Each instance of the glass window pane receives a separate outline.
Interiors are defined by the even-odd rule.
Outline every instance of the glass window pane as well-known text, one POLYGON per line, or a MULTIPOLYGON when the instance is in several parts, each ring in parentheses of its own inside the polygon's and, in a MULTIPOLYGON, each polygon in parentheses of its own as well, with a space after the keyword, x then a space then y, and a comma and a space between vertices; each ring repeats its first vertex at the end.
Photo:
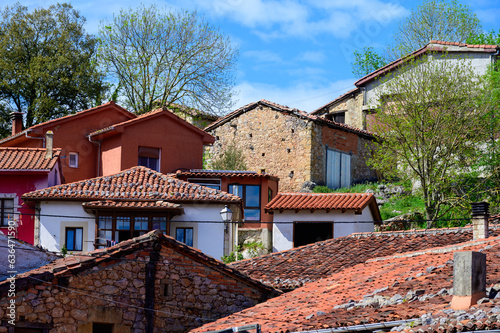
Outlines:
POLYGON ((13 209, 14 207, 14 199, 4 199, 4 208, 6 209, 10 209, 8 208, 13 209))
POLYGON ((75 245, 74 250, 78 251, 82 251, 83 247, 83 230, 82 228, 78 228, 76 229, 75 230, 75 245))
POLYGON ((243 186, 239 185, 229 185, 229 193, 232 194, 236 195, 240 197, 242 197, 243 193, 243 186))
POLYGON ((191 228, 186 228, 185 231, 185 240, 186 238, 185 244, 189 246, 193 246, 193 229, 191 228))
POLYGON ((176 228, 176 240, 184 243, 185 242, 184 235, 184 228, 176 228))
POLYGON ((75 236, 74 229, 67 229, 66 232, 66 248, 69 250, 74 250, 74 243, 75 239, 74 238, 75 236))
POLYGON ((246 208, 245 210, 244 208, 244 216, 246 221, 259 221, 260 219, 260 209, 250 209, 246 208))
POLYGON ((160 230, 165 232, 167 227, 167 218, 165 217, 153 217, 153 230, 159 229, 160 230))
POLYGON ((126 217, 120 216, 116 218, 117 230, 130 230, 130 217, 126 217))
POLYGON ((148 217, 135 217, 134 226, 134 230, 148 230, 148 217))
POLYGON ((246 187, 246 191, 245 196, 246 194, 245 202, 245 206, 248 207, 260 207, 260 186, 254 185, 247 185, 246 187))

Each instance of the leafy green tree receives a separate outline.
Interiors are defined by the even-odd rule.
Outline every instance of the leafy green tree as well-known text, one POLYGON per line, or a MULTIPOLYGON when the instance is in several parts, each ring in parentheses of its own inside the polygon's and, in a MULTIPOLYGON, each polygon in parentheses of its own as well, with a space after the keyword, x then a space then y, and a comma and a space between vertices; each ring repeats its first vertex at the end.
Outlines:
POLYGON ((376 53, 372 47, 365 47, 362 52, 354 51, 354 56, 355 60, 352 66, 353 66, 352 73, 357 77, 362 77, 387 64, 383 57, 376 53))
POLYGON ((212 169, 219 170, 245 170, 247 169, 244 156, 242 152, 234 143, 230 143, 220 152, 210 164, 212 169))
MULTIPOLYGON (((26 127, 100 104, 100 100, 107 89, 103 75, 98 70, 95 60, 95 55, 97 48, 97 39, 85 33, 83 26, 85 19, 68 4, 58 4, 45 9, 37 9, 31 12, 19 3, 11 7, 4 8, 0 25, 0 109, 6 114, 15 111, 25 113, 25 121, 26 127)), ((4 115, 2 122, 11 122, 4 115)), ((2 125, 4 129, 9 125, 2 125)))
POLYGON ((480 149, 492 134, 492 126, 498 126, 498 113, 484 97, 487 92, 488 85, 474 70, 469 60, 456 58, 451 61, 449 55, 431 54, 414 58, 384 78, 384 85, 379 97, 382 102, 376 113, 376 120, 373 130, 380 134, 382 139, 376 143, 370 164, 388 177, 413 180, 417 182, 425 205, 426 219, 430 221, 441 217, 463 200, 462 194, 457 191, 458 180, 475 166, 477 161, 485 154, 485 149, 480 149))
POLYGON ((125 99, 125 105, 137 113, 143 113, 152 109, 154 101, 168 107, 173 103, 184 105, 215 114, 223 113, 232 106, 232 89, 234 85, 234 71, 238 52, 231 44, 228 38, 218 30, 207 23, 194 12, 183 11, 169 12, 153 6, 148 7, 142 6, 137 9, 122 10, 111 22, 104 23, 100 28, 101 48, 100 54, 102 62, 110 74, 120 83, 125 99))
POLYGON ((432 40, 438 40, 456 42, 465 42, 469 37, 478 35, 481 31, 482 26, 480 21, 468 6, 461 4, 455 0, 425 0, 422 4, 412 9, 410 15, 400 21, 391 39, 394 42, 387 46, 384 54, 378 54, 370 48, 364 48, 362 52, 355 51, 354 56, 356 60, 353 64, 353 72, 359 77, 369 74, 365 71, 380 63, 372 59, 378 60, 382 59, 381 63, 389 63, 424 46, 432 40), (364 60, 360 62, 359 59, 364 60))
POLYGON ((488 33, 484 33, 474 34, 468 37, 466 43, 470 44, 479 45, 500 45, 500 28, 497 33, 493 30, 492 30, 488 33))

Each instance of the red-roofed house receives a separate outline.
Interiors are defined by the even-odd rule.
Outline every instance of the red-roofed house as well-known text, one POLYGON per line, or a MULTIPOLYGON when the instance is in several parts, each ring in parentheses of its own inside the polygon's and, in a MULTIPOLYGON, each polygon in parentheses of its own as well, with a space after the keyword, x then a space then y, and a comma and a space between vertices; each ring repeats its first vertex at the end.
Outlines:
POLYGON ((54 133, 54 147, 62 149, 61 157, 64 176, 67 183, 104 175, 109 175, 134 166, 143 165, 164 173, 172 172, 180 168, 202 168, 203 146, 211 143, 215 140, 205 132, 190 124, 166 109, 158 109, 140 116, 129 112, 113 102, 109 102, 100 106, 39 124, 22 131, 22 114, 15 114, 13 121, 13 132, 11 136, 0 140, 0 147, 24 147, 43 148, 45 144, 44 137, 46 132, 50 130, 54 133))
POLYGON ((25 205, 21 198, 24 193, 60 184, 62 183, 62 176, 60 162, 61 149, 26 148, 0 148, 0 231, 7 235, 11 235, 30 244, 34 244, 34 223, 36 211, 31 207, 25 205), (15 231, 11 229, 9 234, 9 221, 15 221, 15 223, 11 222, 11 226, 15 226, 15 231))
POLYGON ((362 128, 370 130, 370 124, 375 120, 372 115, 374 110, 380 105, 378 99, 384 88, 384 76, 392 72, 397 71, 400 66, 410 59, 417 57, 430 52, 435 53, 442 54, 441 58, 437 55, 435 59, 449 61, 453 57, 461 57, 471 60, 471 66, 474 67, 478 74, 485 74, 490 65, 497 59, 500 47, 496 45, 471 45, 462 43, 438 41, 430 41, 430 43, 406 56, 401 58, 382 67, 363 77, 353 84, 357 87, 312 112, 313 115, 317 115, 329 119, 337 121, 343 118, 345 123, 355 127, 362 128))
POLYGON ((144 234, 151 230, 158 229, 182 242, 199 249, 209 255, 218 258, 233 251, 237 223, 224 223, 220 214, 226 205, 233 211, 233 222, 241 222, 242 210, 242 201, 240 197, 218 190, 183 181, 152 170, 142 166, 137 166, 118 173, 52 187, 24 194, 23 199, 31 205, 36 206, 38 213, 35 230, 41 230, 35 237, 35 242, 52 251, 61 251, 64 245, 69 252, 89 251, 144 234))
POLYGON ((275 175, 280 178, 280 191, 294 192, 299 191, 310 182, 325 185, 331 188, 348 187, 352 184, 377 179, 377 174, 365 164, 369 156, 369 146, 375 137, 367 131, 312 115, 302 111, 264 100, 260 100, 237 109, 208 126, 204 129, 217 138, 209 154, 213 159, 223 153, 225 147, 234 144, 243 154, 248 170, 259 171, 263 169, 268 173, 275 175))
POLYGON ((15 276, 15 296, 11 297, 11 280, 0 282, 0 300, 3 305, 0 309, 0 332, 111 332, 120 333, 143 332, 172 332, 183 333, 209 322, 255 305, 281 293, 254 280, 195 249, 164 235, 159 230, 122 242, 109 248, 85 254, 71 255, 44 266, 15 276), (15 300, 15 311, 9 311, 10 300, 15 300))
POLYGON ((273 251, 282 251, 328 239, 340 237, 359 232, 373 232, 375 223, 380 223, 381 217, 374 195, 366 193, 357 194, 351 193, 280 193, 266 205, 265 211, 274 215, 273 238, 273 251))

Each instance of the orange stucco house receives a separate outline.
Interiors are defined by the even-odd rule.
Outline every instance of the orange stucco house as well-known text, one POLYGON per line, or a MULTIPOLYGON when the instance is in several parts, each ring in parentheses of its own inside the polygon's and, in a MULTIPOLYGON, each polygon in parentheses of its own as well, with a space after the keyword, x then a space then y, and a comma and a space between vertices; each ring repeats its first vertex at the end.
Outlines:
POLYGON ((45 133, 52 130, 54 148, 61 148, 61 160, 65 182, 72 182, 102 176, 110 175, 134 166, 142 165, 163 173, 169 173, 181 168, 202 168, 203 146, 214 142, 214 138, 166 109, 159 109, 137 116, 111 101, 103 105, 39 124, 22 131, 22 113, 13 113, 12 135, 0 141, 0 147, 22 147, 45 148, 45 133))

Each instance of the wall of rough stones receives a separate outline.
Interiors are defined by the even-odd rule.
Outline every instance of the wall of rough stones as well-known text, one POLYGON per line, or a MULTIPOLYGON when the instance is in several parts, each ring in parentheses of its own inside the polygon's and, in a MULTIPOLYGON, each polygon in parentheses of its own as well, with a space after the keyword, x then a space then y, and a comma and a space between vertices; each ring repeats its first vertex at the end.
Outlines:
POLYGON ((337 104, 332 105, 327 109, 327 113, 334 113, 342 111, 346 111, 345 116, 345 123, 349 125, 357 128, 364 129, 365 125, 364 115, 362 110, 363 104, 363 94, 360 92, 353 97, 348 98, 344 100, 337 104))
MULTIPOLYGON (((93 267, 77 274, 51 281, 54 285, 39 283, 17 291, 17 322, 25 322, 49 324, 53 327, 50 332, 92 332, 93 322, 114 324, 113 333, 144 332, 146 323, 144 311, 146 266, 149 254, 146 249, 127 256, 125 260, 116 260, 93 267)), ((237 279, 177 252, 172 248, 163 246, 156 271, 155 292, 155 331, 164 332, 186 332, 205 323, 255 305, 266 298, 262 292, 237 279)), ((0 319, 8 320, 6 309, 6 297, 4 294, 0 309, 0 319)), ((7 327, 0 327, 0 332, 7 332, 7 327)))
POLYGON ((299 191, 302 183, 311 178, 311 150, 313 123, 298 117, 275 111, 267 107, 259 106, 208 132, 217 138, 210 150, 211 158, 215 158, 222 152, 222 148, 230 144, 234 144, 243 152, 248 170, 257 171, 261 169, 280 178, 279 187, 279 192, 299 191))

